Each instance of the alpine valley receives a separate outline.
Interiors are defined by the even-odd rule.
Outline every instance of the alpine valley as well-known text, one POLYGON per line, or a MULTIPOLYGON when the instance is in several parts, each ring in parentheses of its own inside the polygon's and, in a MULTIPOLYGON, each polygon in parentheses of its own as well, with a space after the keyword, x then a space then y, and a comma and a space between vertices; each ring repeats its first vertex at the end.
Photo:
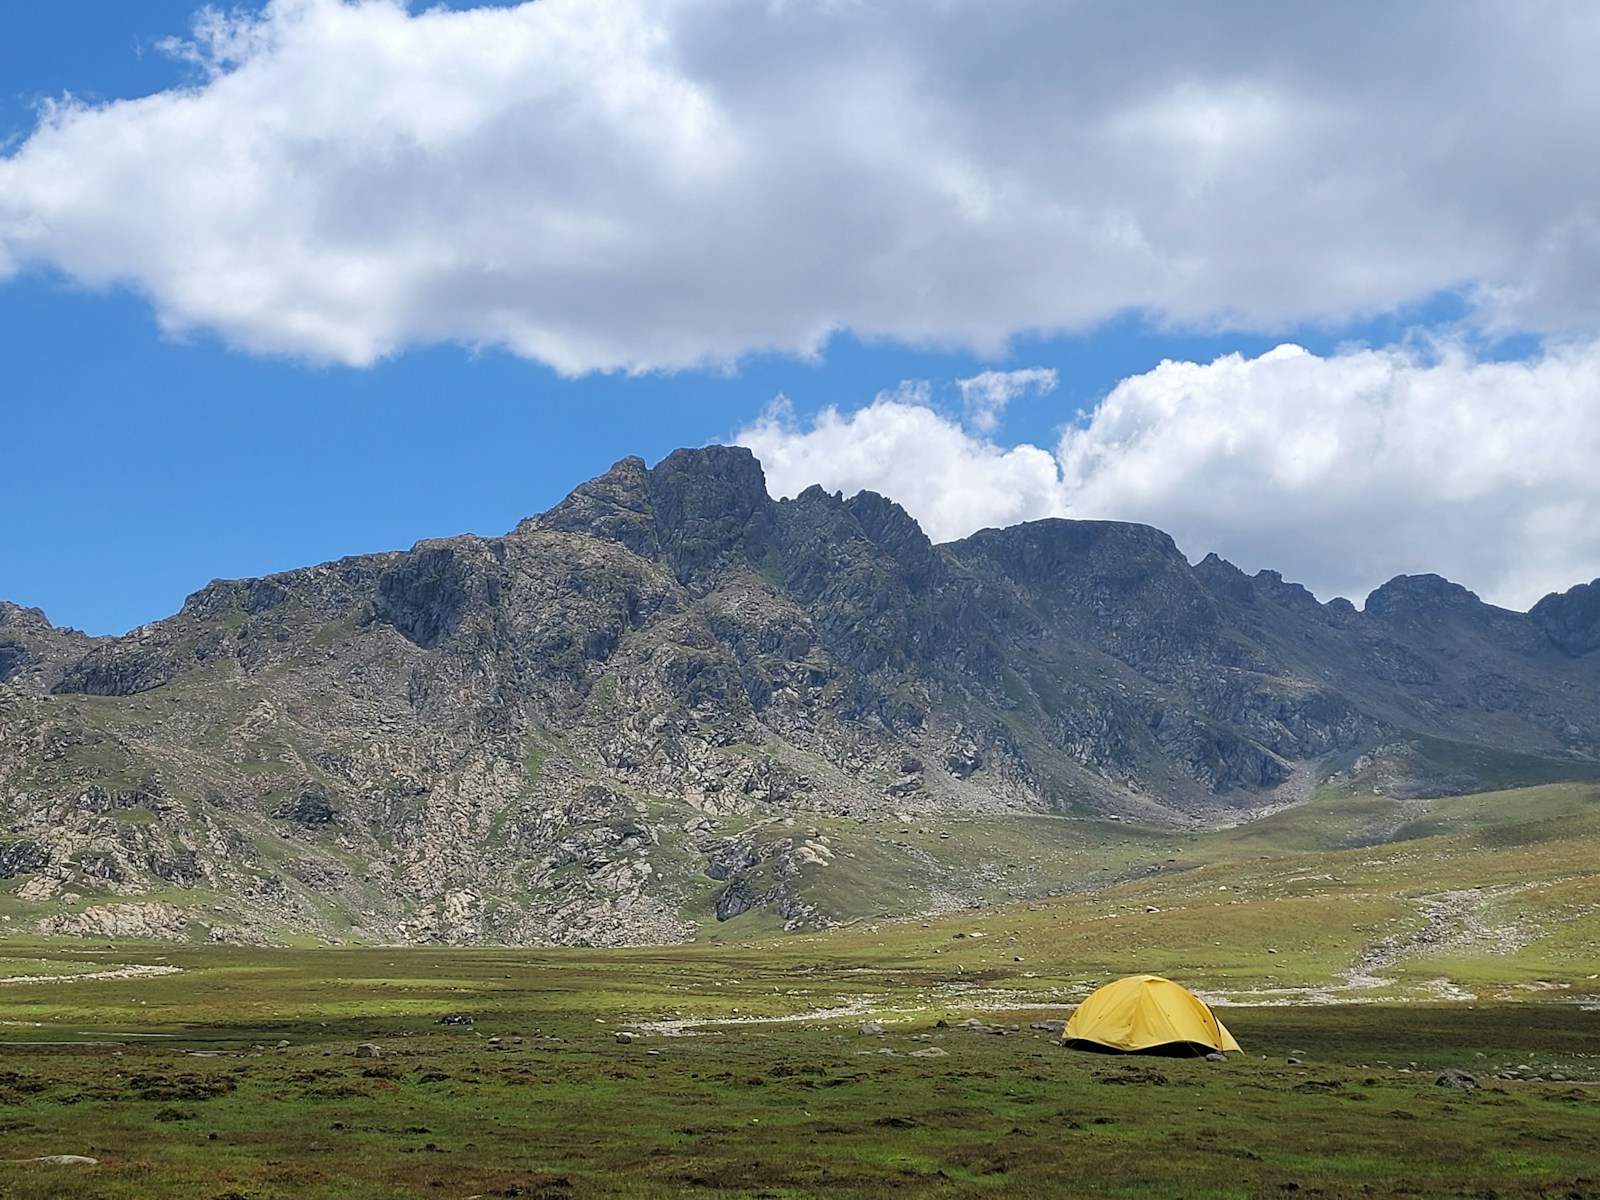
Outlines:
POLYGON ((943 911, 1185 869, 1183 857, 1126 833, 1233 825, 1320 794, 1391 801, 1340 835, 1351 846, 1400 837, 1406 803, 1496 787, 1600 778, 1600 581, 1547 597, 1526 614, 1503 610, 1434 575, 1398 576, 1356 606, 1318 600, 1270 570, 1250 577, 1214 555, 1192 566, 1167 535, 1144 525, 1043 520, 935 546, 891 499, 812 490, 775 502, 748 450, 679 450, 653 468, 630 458, 501 538, 464 536, 199 590, 175 616, 110 639, 54 627, 38 611, 0 603, 0 910, 11 932, 234 942, 656 944, 943 911))

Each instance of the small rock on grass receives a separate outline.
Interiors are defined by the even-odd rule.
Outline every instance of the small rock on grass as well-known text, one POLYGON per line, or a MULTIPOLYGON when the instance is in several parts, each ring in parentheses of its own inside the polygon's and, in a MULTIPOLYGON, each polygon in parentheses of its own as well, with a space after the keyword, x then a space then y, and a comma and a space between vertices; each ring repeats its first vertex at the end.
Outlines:
POLYGON ((620 1044, 630 1044, 637 1040, 638 1035, 630 1031, 617 1031, 615 1034, 615 1041, 620 1044))
POLYGON ((868 1021, 861 1024, 858 1028, 858 1035, 864 1036, 879 1035, 884 1032, 884 1027, 881 1022, 873 1021, 868 1021))
POLYGON ((26 1161, 30 1161, 46 1165, 98 1165, 99 1160, 92 1157, 70 1154, 58 1154, 41 1156, 26 1161))
POLYGON ((1470 1090, 1479 1087, 1479 1082, 1475 1076, 1463 1070, 1451 1068, 1442 1072, 1437 1078, 1435 1082, 1437 1086, 1461 1090, 1470 1090))
POLYGON ((373 1043, 363 1043, 358 1045, 355 1051, 356 1058, 371 1058, 376 1059, 382 1057, 382 1051, 380 1047, 373 1043))
POLYGON ((948 1056, 948 1052, 942 1048, 936 1047, 928 1047, 923 1049, 911 1052, 909 1057, 928 1058, 936 1058, 948 1056))

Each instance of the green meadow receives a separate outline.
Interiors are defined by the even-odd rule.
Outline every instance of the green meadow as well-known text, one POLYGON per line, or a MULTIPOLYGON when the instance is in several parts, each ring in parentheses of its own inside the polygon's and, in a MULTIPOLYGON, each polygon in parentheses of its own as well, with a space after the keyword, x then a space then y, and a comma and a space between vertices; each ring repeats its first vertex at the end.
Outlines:
POLYGON ((820 935, 758 936, 736 919, 699 944, 642 950, 263 948, 11 940, 1 943, 0 1198, 185 1196, 194 1200, 289 1197, 1325 1196, 1600 1197, 1600 794, 1593 784, 1558 784, 1492 795, 1408 802, 1328 796, 1236 829, 1186 835, 1075 823, 1034 833, 1104 848, 1123 880, 1102 885, 1092 860, 1074 891, 940 917, 864 919, 820 935), (1225 1062, 1086 1054, 1063 1048, 1052 1028, 1098 982, 1145 969, 1171 976, 1209 997, 1245 1049, 1225 1062), (1435 1085, 1447 1067, 1478 1077, 1472 1091, 1435 1085), (29 1162, 61 1153, 95 1158, 95 1165, 29 1162))

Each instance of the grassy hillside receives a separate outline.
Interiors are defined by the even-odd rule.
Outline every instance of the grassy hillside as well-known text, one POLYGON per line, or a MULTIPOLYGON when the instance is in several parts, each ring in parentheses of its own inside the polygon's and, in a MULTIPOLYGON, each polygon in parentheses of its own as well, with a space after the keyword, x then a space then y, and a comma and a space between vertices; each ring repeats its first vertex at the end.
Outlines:
MULTIPOLYGON (((967 984, 979 979, 1032 990, 1077 989, 1109 975, 1147 969, 1199 979, 1214 993, 1263 1000, 1276 989, 1317 988, 1366 999, 1559 984, 1579 991, 1600 964, 1600 897, 1592 864, 1600 860, 1600 784, 1565 783, 1461 797, 1406 800, 1323 792, 1310 801, 1230 829, 1191 834, 1121 822, 1030 816, 924 819, 901 824, 818 817, 813 823, 769 822, 727 836, 746 838, 764 860, 774 842, 800 847, 782 881, 767 864, 751 873, 758 886, 775 886, 844 929, 781 941, 783 919, 768 905, 719 923, 710 911, 721 884, 695 875, 681 893, 681 912, 711 945, 754 946, 783 960, 811 946, 916 964, 942 980, 967 984), (974 893, 989 904, 969 908, 974 893)), ((30 910, 25 903, 0 890, 0 920, 30 910)), ((155 898, 176 905, 205 904, 205 894, 174 891, 155 898)), ((121 897, 85 897, 81 906, 124 903, 121 897)))

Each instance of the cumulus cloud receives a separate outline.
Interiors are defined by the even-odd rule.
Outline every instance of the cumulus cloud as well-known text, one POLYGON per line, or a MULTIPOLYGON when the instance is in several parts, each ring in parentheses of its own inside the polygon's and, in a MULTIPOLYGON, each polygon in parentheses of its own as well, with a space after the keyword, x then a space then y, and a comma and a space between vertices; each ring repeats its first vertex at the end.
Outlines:
POLYGON ((1058 373, 1052 368, 1028 368, 1008 371, 989 370, 972 377, 957 380, 956 384, 962 395, 969 424, 980 432, 992 433, 998 428, 1003 410, 1013 400, 1032 391, 1042 395, 1052 392, 1058 384, 1058 373))
POLYGON ((262 12, 204 16, 183 53, 197 64, 193 86, 112 104, 57 103, 0 167, 0 273, 51 267, 90 285, 127 285, 149 296, 168 329, 210 328, 240 347, 359 364, 421 342, 498 345, 566 372, 668 368, 733 359, 760 348, 810 353, 834 331, 996 350, 1014 333, 1079 329, 1131 308, 1199 326, 1275 328, 1365 314, 1459 288, 1494 326, 1543 332, 1593 329, 1600 306, 1600 156, 1586 153, 1600 106, 1600 9, 1584 0, 1518 5, 1434 0, 1293 7, 1257 0, 1214 6, 1162 0, 1135 6, 957 0, 946 3, 751 4, 725 0, 543 0, 512 7, 411 12, 400 0, 270 0, 262 12))
POLYGON ((774 494, 790 495, 813 482, 848 492, 867 487, 899 499, 937 541, 963 536, 982 526, 1053 516, 1143 521, 1167 529, 1193 558, 1214 550, 1247 569, 1275 568, 1321 595, 1360 598, 1395 573, 1437 572, 1471 587, 1493 602, 1519 609, 1600 571, 1600 344, 1557 347, 1528 362, 1480 361, 1456 345, 1353 351, 1322 357, 1288 344, 1253 359, 1231 354, 1207 364, 1172 361, 1120 383, 1082 424, 1066 427, 1052 455, 1034 446, 1003 448, 933 411, 914 391, 879 398, 854 414, 828 409, 807 427, 780 410, 738 437, 763 459, 774 494))
POLYGON ((802 426, 787 401, 780 399, 758 421, 738 434, 735 441, 750 448, 762 462, 772 494, 791 497, 814 483, 850 494, 863 490, 879 491, 904 505, 935 541, 952 540, 987 525, 1005 525, 1056 513, 1063 499, 1057 462, 1048 451, 1028 445, 1006 449, 971 434, 930 407, 930 387, 914 383, 877 396, 870 405, 846 415, 830 407, 802 426))

